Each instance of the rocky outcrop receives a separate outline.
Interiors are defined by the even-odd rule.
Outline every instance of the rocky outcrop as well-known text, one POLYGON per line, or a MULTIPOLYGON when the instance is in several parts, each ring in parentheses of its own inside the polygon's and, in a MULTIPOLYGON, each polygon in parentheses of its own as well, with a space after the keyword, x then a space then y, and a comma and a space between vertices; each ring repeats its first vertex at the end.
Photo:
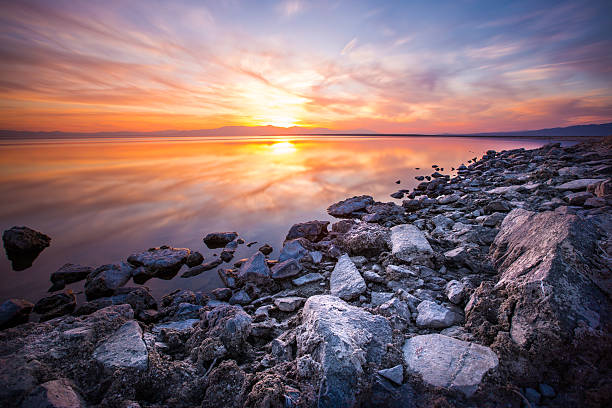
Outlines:
POLYGON ((391 340, 391 328, 385 318, 373 315, 359 308, 350 305, 335 296, 320 295, 310 297, 304 306, 302 313, 302 321, 297 338, 298 356, 309 355, 320 364, 323 375, 321 382, 317 387, 318 393, 318 407, 353 406, 357 403, 358 386, 366 371, 366 362, 375 366, 380 365, 386 352, 386 346, 391 340))
POLYGON ((176 275, 183 264, 185 264, 190 253, 190 250, 185 248, 174 248, 167 246, 163 246, 158 248, 152 248, 146 251, 139 253, 130 255, 127 260, 128 263, 137 268, 140 267, 139 273, 141 277, 144 275, 151 277, 170 278, 176 275))

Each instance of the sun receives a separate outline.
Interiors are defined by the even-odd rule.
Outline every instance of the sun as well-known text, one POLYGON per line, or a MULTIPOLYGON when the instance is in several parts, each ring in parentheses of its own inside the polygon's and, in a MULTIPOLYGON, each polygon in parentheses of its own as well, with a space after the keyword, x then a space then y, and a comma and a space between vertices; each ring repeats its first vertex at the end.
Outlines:
POLYGON ((294 126, 296 126, 297 119, 293 117, 285 116, 278 116, 276 117, 272 117, 268 120, 262 125, 269 126, 267 125, 278 127, 288 128, 294 126))

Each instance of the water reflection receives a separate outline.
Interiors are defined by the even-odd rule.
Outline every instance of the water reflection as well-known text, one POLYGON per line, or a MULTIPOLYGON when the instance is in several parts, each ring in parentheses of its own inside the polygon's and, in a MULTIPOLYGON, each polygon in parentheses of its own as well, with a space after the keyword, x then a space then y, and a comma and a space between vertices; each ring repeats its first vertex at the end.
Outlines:
MULTIPOLYGON (((546 141, 449 138, 355 138, 313 137, 285 139, 245 138, 207 139, 105 139, 14 142, 3 141, 0 147, 0 192, 4 199, 0 209, 0 228, 4 230, 15 225, 26 225, 50 235, 54 241, 25 272, 14 272, 4 253, 0 259, 0 300, 17 296, 37 300, 49 286, 49 275, 66 262, 95 266, 125 260, 130 253, 165 244, 199 250, 210 260, 215 252, 204 248, 201 237, 212 231, 238 231, 248 241, 268 242, 277 249, 292 223, 316 219, 330 219, 324 211, 329 204, 352 195, 369 194, 382 201, 394 201, 388 196, 399 188, 412 188, 418 183, 413 176, 427 174, 433 163, 449 169, 489 149, 534 148, 546 141)), ((157 296, 176 288, 189 286, 195 290, 209 290, 221 284, 214 270, 193 278, 164 281, 154 279, 146 283, 157 296)), ((246 256, 259 247, 247 248, 242 245, 236 257, 246 256)))

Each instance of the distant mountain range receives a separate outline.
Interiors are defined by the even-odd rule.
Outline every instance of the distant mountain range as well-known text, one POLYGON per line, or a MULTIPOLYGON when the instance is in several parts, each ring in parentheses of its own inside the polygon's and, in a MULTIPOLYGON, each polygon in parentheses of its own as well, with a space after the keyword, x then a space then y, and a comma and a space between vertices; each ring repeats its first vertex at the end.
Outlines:
MULTIPOLYGON (((171 130, 147 132, 103 132, 87 133, 54 131, 50 132, 40 132, 0 130, 0 139, 68 138, 81 137, 193 137, 216 136, 271 136, 294 135, 387 135, 364 129, 342 130, 333 130, 325 128, 312 128, 295 126, 287 128, 271 126, 225 126, 214 129, 188 130, 171 130)), ((510 137, 519 136, 545 137, 566 136, 605 136, 612 135, 612 123, 606 123, 542 129, 506 132, 494 132, 463 134, 428 135, 422 134, 409 134, 415 136, 506 136, 510 137)))

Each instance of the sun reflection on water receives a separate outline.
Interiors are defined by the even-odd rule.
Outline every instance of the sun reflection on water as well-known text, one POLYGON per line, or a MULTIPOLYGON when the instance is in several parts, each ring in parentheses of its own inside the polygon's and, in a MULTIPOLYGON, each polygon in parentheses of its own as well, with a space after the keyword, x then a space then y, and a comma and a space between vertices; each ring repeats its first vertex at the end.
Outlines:
POLYGON ((273 144, 269 146, 270 150, 273 154, 280 155, 288 154, 296 152, 297 150, 294 144, 289 141, 282 141, 273 144))

